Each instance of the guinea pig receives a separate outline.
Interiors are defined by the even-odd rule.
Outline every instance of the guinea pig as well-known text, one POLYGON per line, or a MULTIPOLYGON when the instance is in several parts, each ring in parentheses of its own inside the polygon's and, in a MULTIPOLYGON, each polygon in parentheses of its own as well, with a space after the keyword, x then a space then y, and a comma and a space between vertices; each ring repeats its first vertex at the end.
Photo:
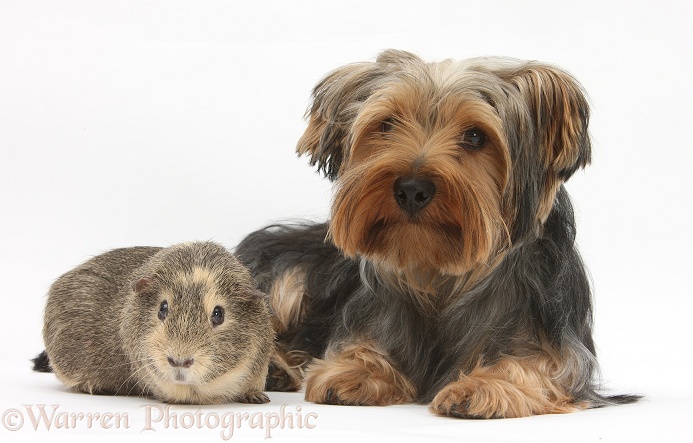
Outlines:
POLYGON ((50 288, 45 310, 43 334, 48 360, 54 373, 68 387, 91 394, 149 396, 168 403, 199 404, 214 404, 234 401, 246 403, 265 403, 270 401, 263 391, 274 340, 267 297, 257 290, 250 272, 225 248, 213 242, 195 242, 176 245, 167 248, 139 247, 116 249, 95 257, 60 277, 50 288))

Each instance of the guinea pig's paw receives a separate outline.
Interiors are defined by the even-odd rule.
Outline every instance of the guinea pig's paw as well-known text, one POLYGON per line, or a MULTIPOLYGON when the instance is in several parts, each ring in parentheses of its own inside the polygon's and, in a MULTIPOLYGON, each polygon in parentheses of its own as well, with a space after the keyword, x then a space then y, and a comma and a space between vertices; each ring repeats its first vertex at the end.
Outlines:
POLYGON ((269 398, 264 392, 260 391, 252 391, 243 395, 236 400, 240 403, 262 404, 270 402, 269 398))
POLYGON ((302 384, 300 372, 297 368, 290 368, 282 361, 271 361, 269 365, 269 371, 266 379, 265 390, 272 391, 288 392, 297 391, 300 389, 302 384))

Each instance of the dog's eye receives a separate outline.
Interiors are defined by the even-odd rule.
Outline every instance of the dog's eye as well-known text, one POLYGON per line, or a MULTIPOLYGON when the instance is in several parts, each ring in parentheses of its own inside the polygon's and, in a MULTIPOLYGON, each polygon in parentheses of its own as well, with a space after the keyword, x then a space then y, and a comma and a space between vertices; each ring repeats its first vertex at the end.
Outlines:
POLYGON ((486 140, 486 136, 484 132, 477 128, 473 128, 464 132, 462 140, 459 144, 463 148, 471 150, 478 150, 482 148, 486 140))
POLYGON ((387 119, 382 121, 380 125, 380 131, 384 133, 390 132, 393 128, 394 122, 395 122, 394 118, 389 118, 387 119))

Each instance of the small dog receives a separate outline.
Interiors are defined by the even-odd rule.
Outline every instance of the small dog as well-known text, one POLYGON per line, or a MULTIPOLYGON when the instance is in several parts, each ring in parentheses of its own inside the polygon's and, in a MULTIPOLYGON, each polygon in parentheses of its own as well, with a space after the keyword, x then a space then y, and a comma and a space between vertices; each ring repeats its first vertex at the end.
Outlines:
POLYGON ((307 401, 347 405, 385 405, 416 402, 429 403, 432 412, 455 417, 493 418, 564 412, 636 400, 637 396, 606 397, 595 392, 596 357, 592 336, 592 312, 589 281, 576 247, 573 210, 563 183, 578 169, 590 163, 591 149, 588 133, 589 107, 581 87, 568 73, 544 64, 501 58, 486 58, 428 63, 409 53, 388 49, 373 62, 352 64, 335 70, 316 86, 307 116, 310 122, 296 149, 336 184, 330 220, 327 224, 275 225, 251 234, 238 246, 237 255, 250 267, 261 289, 270 295, 279 342, 266 389, 297 390, 304 378, 307 401))

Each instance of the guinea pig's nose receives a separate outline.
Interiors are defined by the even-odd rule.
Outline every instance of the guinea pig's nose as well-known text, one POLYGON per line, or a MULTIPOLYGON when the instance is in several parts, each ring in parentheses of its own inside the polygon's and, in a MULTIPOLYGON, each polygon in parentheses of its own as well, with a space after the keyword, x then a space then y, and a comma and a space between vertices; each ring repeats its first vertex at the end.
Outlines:
POLYGON ((193 358, 183 359, 175 359, 169 356, 167 359, 170 365, 174 367, 179 367, 188 368, 194 363, 194 359, 193 358))

